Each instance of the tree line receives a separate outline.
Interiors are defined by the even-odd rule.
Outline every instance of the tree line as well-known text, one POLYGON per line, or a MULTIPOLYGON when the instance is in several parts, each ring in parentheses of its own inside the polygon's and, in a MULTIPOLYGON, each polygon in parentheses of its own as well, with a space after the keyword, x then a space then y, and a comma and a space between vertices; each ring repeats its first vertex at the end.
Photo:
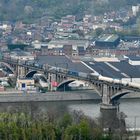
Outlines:
POLYGON ((41 117, 33 118, 29 114, 23 113, 0 113, 0 139, 5 140, 111 140, 111 135, 109 134, 103 135, 102 131, 98 125, 93 121, 81 115, 77 114, 76 113, 72 115, 68 114, 64 114, 61 118, 57 118, 57 116, 53 116, 45 114, 46 115, 41 115, 41 117))
POLYGON ((70 14, 76 15, 78 19, 80 19, 82 15, 86 14, 87 13, 97 14, 101 14, 110 10, 118 10, 119 8, 134 5, 138 3, 140 1, 136 0, 111 0, 70 0, 72 1, 66 0, 13 0, 1 0, 0 3, 0 17, 1 21, 3 20, 7 20, 14 21, 21 20, 31 23, 29 22, 33 22, 36 19, 43 16, 44 15, 51 16, 58 19, 65 15, 70 14))

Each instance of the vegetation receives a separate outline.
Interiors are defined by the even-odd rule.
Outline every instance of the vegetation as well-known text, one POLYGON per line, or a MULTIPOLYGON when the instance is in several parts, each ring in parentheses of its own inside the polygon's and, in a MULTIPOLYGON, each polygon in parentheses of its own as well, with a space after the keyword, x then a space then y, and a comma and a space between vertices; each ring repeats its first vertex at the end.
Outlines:
POLYGON ((111 135, 109 134, 103 135, 102 131, 101 130, 93 121, 89 120, 88 120, 84 117, 79 117, 79 114, 74 117, 68 114, 65 114, 62 118, 58 119, 52 119, 52 117, 48 115, 44 115, 40 117, 33 119, 29 115, 22 113, 16 113, 12 114, 8 113, 1 113, 0 116, 0 139, 7 140, 111 140, 111 135))
POLYGON ((1 0, 0 3, 0 17, 1 21, 3 20, 7 20, 14 21, 21 20, 27 23, 31 23, 32 22, 38 18, 44 16, 51 16, 55 18, 59 18, 68 14, 72 14, 76 15, 77 19, 81 19, 83 14, 88 13, 92 13, 96 15, 101 14, 110 10, 117 10, 120 8, 124 8, 127 6, 129 6, 135 4, 139 2, 139 0, 114 0, 63 0, 17 0, 1 0))

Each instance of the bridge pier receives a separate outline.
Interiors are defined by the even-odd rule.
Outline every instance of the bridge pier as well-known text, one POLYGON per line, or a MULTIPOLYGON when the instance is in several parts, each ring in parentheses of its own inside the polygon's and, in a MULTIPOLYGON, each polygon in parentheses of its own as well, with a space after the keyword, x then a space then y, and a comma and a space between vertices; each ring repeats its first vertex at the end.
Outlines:
POLYGON ((100 110, 101 115, 101 119, 100 122, 103 129, 105 129, 105 131, 112 131, 110 132, 114 131, 114 130, 119 128, 120 127, 119 124, 118 112, 119 114, 118 110, 118 106, 107 105, 103 105, 102 103, 100 110))
POLYGON ((119 107, 119 105, 117 101, 116 102, 112 102, 111 99, 111 97, 114 91, 112 88, 113 87, 108 86, 110 85, 104 84, 102 86, 102 104, 101 102, 100 107, 101 109, 112 110, 117 110, 119 107))
POLYGON ((115 104, 105 104, 101 103, 100 106, 100 110, 114 110, 119 111, 119 103, 115 104))
MULTIPOLYGON (((111 96, 115 93, 113 92, 117 92, 117 90, 114 86, 113 88, 106 84, 103 84, 102 87, 102 103, 100 105, 101 120, 101 124, 102 128, 107 129, 109 129, 106 131, 113 131, 119 128, 119 129, 121 128, 125 128, 124 124, 126 123, 122 123, 121 127, 120 124, 120 118, 118 117, 119 115, 119 102, 116 100, 112 101, 111 98, 111 96)), ((125 120, 122 121, 125 122, 125 120)))

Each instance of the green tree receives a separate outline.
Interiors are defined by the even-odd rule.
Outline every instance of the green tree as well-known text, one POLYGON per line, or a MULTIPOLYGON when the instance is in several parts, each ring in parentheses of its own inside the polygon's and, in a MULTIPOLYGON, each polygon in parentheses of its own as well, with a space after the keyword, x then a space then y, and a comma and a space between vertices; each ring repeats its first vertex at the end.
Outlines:
POLYGON ((64 114, 63 118, 60 120, 59 126, 62 128, 66 128, 70 125, 72 124, 72 119, 71 115, 67 114, 64 114))
POLYGON ((67 127, 64 134, 64 140, 78 140, 79 138, 79 129, 77 125, 75 124, 72 125, 67 127))
POLYGON ((82 119, 79 125, 79 136, 81 140, 91 140, 92 135, 91 135, 90 131, 90 127, 88 121, 84 119, 83 121, 82 119))

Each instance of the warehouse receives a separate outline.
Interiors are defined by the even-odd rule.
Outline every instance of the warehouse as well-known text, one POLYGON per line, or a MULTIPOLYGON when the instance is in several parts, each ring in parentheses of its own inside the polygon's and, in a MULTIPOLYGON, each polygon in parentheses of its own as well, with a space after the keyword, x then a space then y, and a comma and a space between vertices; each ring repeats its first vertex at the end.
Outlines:
POLYGON ((39 56, 38 58, 38 62, 40 65, 45 64, 47 64, 55 67, 59 67, 71 70, 72 71, 83 72, 87 73, 91 73, 93 71, 91 70, 84 65, 79 61, 80 62, 73 62, 72 60, 65 56, 39 56))
POLYGON ((140 65, 134 65, 128 64, 130 63, 126 60, 120 60, 119 62, 119 59, 117 60, 114 59, 114 61, 110 61, 110 58, 109 60, 102 58, 102 60, 100 61, 95 60, 93 61, 84 61, 83 63, 90 68, 94 70, 94 72, 106 77, 109 77, 115 79, 119 79, 123 81, 132 81, 138 83, 140 83, 140 71, 139 67, 140 65))
POLYGON ((89 41, 87 40, 59 40, 55 39, 57 40, 53 40, 48 43, 48 49, 50 50, 54 49, 53 50, 59 49, 58 48, 63 50, 63 52, 67 55, 73 55, 71 56, 79 55, 84 55, 87 47, 89 46, 89 41))
POLYGON ((112 49, 116 48, 119 44, 120 43, 120 39, 118 35, 110 34, 104 34, 100 36, 99 37, 95 42, 96 49, 97 48, 102 49, 112 49))

